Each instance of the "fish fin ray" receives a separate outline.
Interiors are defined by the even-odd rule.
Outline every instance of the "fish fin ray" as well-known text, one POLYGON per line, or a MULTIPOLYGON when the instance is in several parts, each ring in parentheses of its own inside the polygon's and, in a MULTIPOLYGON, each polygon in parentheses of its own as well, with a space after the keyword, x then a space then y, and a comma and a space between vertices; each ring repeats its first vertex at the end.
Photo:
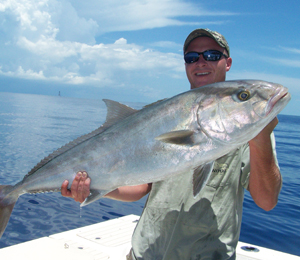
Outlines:
POLYGON ((18 196, 9 196, 9 195, 13 188, 13 186, 7 185, 0 185, 0 238, 1 238, 5 230, 10 218, 11 214, 16 202, 17 202, 18 196))
POLYGON ((140 110, 138 110, 134 109, 128 106, 112 100, 107 99, 103 99, 107 107, 107 114, 106 121, 104 124, 105 127, 109 127, 120 121, 129 116, 135 113, 140 110))
POLYGON ((198 167, 194 170, 193 179, 193 193, 194 197, 196 197, 205 185, 210 176, 214 166, 214 160, 213 162, 207 163, 198 167))
POLYGON ((109 190, 91 190, 91 194, 86 198, 84 202, 82 202, 80 206, 82 207, 87 205, 101 198, 105 195, 111 191, 109 190))
POLYGON ((193 138, 194 132, 190 130, 181 130, 177 131, 174 131, 162 134, 154 139, 167 143, 169 143, 178 145, 182 145, 193 144, 193 138))

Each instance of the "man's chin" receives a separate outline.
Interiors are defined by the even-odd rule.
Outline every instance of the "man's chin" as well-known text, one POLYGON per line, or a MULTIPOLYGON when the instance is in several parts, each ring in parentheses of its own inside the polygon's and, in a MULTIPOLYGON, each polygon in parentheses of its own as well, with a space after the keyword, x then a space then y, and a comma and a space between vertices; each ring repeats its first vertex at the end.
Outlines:
POLYGON ((212 83, 208 82, 210 81, 207 81, 203 82, 191 85, 191 89, 199 88, 212 83))

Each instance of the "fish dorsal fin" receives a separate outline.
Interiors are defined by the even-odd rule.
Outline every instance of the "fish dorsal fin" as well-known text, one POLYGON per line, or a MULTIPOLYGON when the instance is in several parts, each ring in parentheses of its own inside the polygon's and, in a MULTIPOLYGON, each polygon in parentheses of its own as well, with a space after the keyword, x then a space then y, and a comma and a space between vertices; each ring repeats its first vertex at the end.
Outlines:
POLYGON ((112 125, 121 120, 138 111, 125 105, 119 103, 114 101, 105 99, 104 102, 106 103, 108 112, 107 113, 107 117, 106 122, 102 126, 88 134, 81 136, 74 140, 68 143, 52 153, 43 159, 33 168, 31 170, 24 178, 24 180, 27 176, 32 174, 49 162, 60 155, 61 154, 73 148, 79 144, 101 133, 111 126, 112 125))
POLYGON ((128 106, 112 100, 107 99, 103 99, 107 107, 107 114, 106 121, 104 125, 106 127, 108 127, 116 123, 133 114, 139 111, 128 106))

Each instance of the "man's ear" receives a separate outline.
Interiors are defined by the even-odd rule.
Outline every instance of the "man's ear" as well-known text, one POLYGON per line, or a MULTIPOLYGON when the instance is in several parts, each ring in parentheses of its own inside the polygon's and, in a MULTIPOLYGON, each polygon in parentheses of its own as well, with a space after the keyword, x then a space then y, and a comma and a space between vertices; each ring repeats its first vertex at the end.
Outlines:
POLYGON ((229 56, 226 60, 226 71, 228 72, 230 70, 232 63, 232 58, 230 57, 229 56))

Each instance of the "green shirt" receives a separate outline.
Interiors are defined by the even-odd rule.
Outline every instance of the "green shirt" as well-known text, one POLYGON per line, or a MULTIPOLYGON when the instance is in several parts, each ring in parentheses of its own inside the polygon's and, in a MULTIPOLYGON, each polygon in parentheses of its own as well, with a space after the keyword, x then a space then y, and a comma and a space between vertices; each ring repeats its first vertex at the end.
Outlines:
MULTIPOLYGON (((142 215, 132 237, 132 259, 157 260, 182 260, 187 259, 195 260, 230 259, 235 259, 235 249, 239 238, 242 216, 242 208, 244 196, 244 188, 248 188, 250 167, 249 145, 246 144, 215 161, 213 172, 205 186, 198 195, 194 198, 192 188, 192 173, 188 172, 163 181, 152 184, 152 188, 142 215)), ((276 159, 275 144, 274 137, 272 133, 273 151, 276 159)))

